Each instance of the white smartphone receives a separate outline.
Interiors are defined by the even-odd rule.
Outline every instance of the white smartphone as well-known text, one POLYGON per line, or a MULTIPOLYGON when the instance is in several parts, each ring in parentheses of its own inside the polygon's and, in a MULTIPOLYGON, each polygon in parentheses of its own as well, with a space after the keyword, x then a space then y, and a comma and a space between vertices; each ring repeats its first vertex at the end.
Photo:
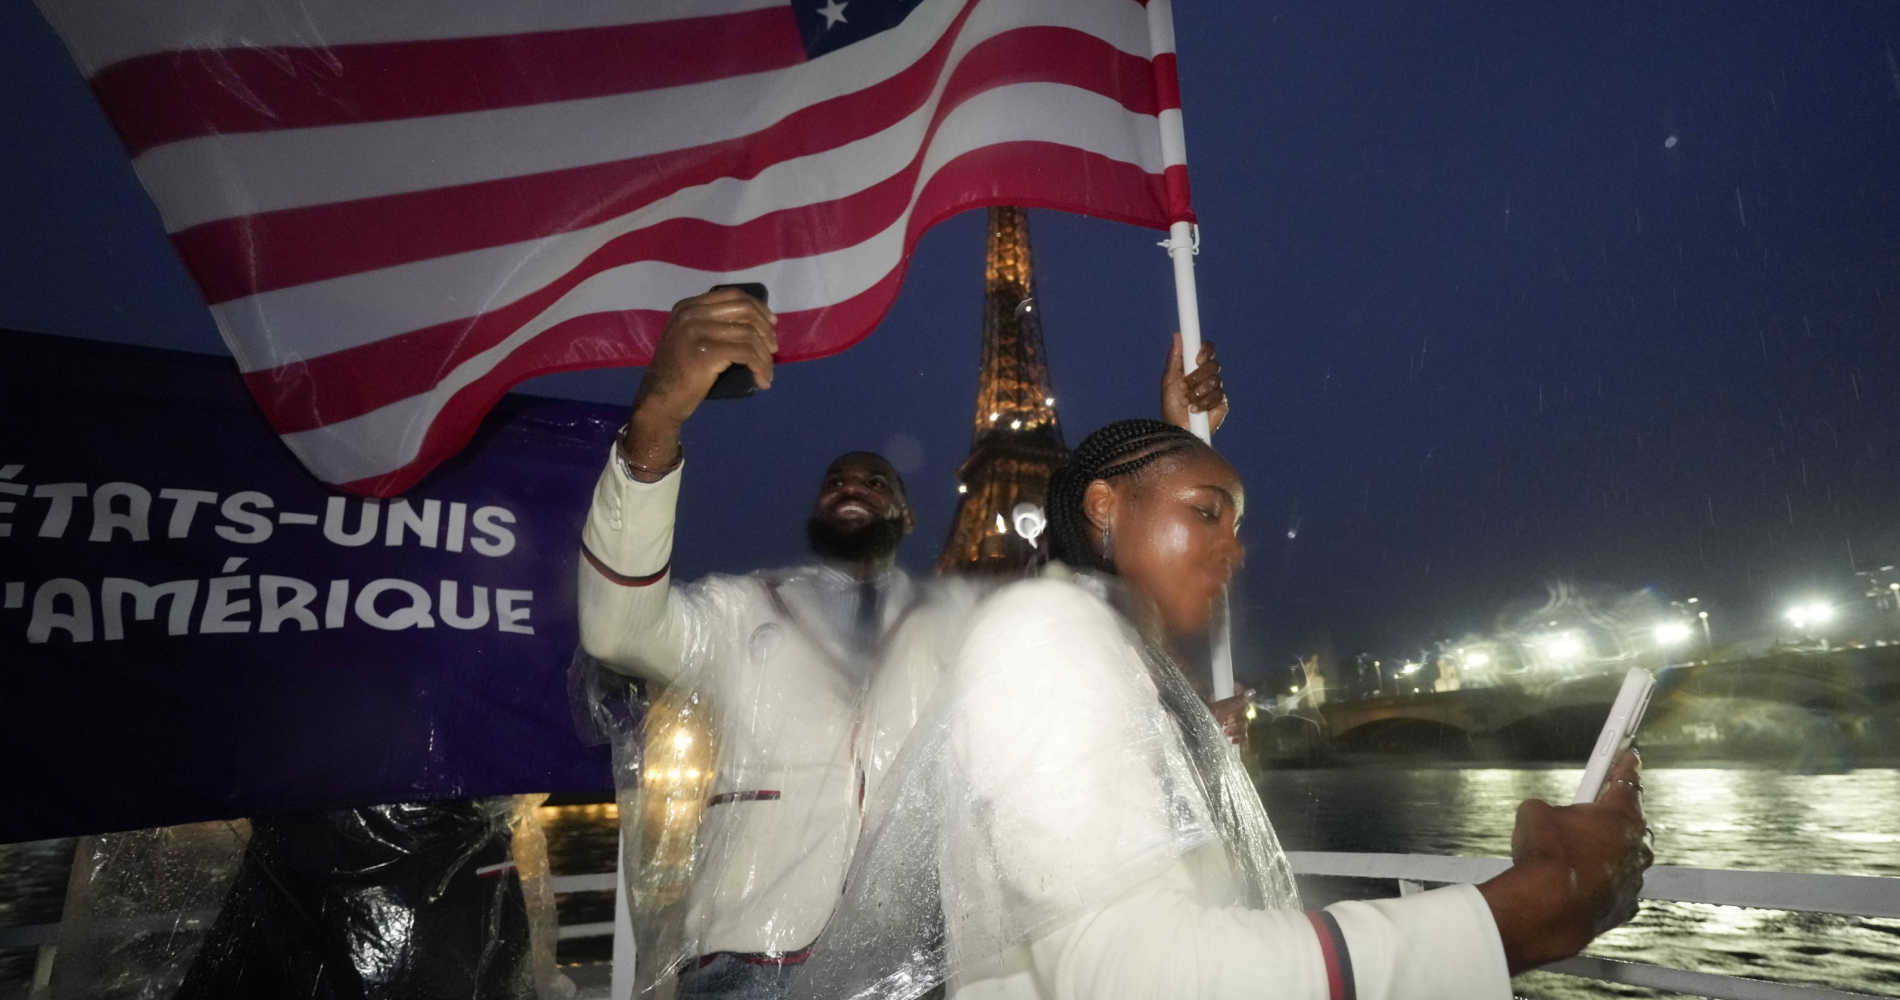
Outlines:
POLYGON ((1654 686, 1654 678, 1645 668, 1633 667, 1626 675, 1589 759, 1579 784, 1573 803, 1587 803, 1596 801, 1611 765, 1622 752, 1630 747, 1641 724, 1654 686))

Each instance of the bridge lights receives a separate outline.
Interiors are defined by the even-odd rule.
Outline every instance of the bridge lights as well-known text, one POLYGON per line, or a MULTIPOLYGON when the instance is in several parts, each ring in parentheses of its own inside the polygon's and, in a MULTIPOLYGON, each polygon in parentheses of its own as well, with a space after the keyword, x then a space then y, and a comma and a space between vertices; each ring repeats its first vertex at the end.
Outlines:
POLYGON ((1570 664, 1582 659, 1586 651, 1583 638, 1573 630, 1547 634, 1538 642, 1542 650, 1552 661, 1561 664, 1570 664))
POLYGON ((1681 645, 1692 637, 1694 629, 1684 621, 1664 621, 1653 626, 1653 636, 1659 646, 1669 648, 1681 645))
MULTIPOLYGON (((1712 644, 1709 617, 1709 612, 1701 604, 1699 597, 1690 597, 1685 601, 1671 601, 1671 606, 1678 611, 1687 625, 1700 627, 1702 644, 1705 648, 1712 644)), ((1671 644, 1658 633, 1657 642, 1666 647, 1671 644)))
POLYGON ((1835 614, 1834 608, 1826 603, 1817 601, 1800 604, 1788 609, 1784 617, 1796 629, 1807 631, 1823 626, 1831 622, 1835 614))

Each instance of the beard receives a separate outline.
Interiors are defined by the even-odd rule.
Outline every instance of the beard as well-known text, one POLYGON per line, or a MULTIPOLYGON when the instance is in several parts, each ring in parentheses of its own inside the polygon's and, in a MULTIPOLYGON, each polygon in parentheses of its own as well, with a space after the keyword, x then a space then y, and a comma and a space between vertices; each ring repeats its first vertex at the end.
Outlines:
POLYGON ((901 520, 894 518, 868 521, 857 525, 846 525, 814 517, 807 520, 806 531, 809 547, 820 558, 827 561, 854 563, 874 562, 893 557, 904 534, 901 520))

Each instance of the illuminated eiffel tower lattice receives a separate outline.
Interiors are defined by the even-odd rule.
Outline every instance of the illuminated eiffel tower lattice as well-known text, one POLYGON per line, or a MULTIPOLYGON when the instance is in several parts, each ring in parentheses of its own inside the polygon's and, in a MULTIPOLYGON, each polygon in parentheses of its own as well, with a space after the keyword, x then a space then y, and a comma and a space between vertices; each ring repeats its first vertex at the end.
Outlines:
POLYGON ((1030 563, 1034 545, 1018 534, 1011 513, 1018 503, 1043 504, 1048 476, 1066 454, 1056 411, 1040 325, 1040 308, 1034 297, 1030 242, 1025 210, 1016 206, 990 208, 985 273, 985 296, 981 361, 971 451, 958 470, 960 505, 936 567, 939 573, 1016 571, 1030 563))

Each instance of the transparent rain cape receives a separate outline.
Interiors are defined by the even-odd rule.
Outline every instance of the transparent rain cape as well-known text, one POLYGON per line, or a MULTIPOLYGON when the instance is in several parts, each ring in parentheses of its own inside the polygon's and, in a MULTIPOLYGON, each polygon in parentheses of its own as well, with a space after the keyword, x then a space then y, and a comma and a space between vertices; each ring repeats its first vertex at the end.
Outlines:
POLYGON ((790 997, 918 997, 940 984, 984 978, 1032 943, 1189 866, 1216 871, 1197 897, 1210 906, 1293 907, 1299 902, 1286 858, 1236 753, 1170 657, 1158 645, 1145 641, 1111 605, 1111 581, 1079 578, 1056 566, 1044 578, 1008 586, 979 605, 937 689, 867 806, 864 828, 841 899, 823 934, 792 978, 790 997))
POLYGON ((671 588, 657 651, 667 663, 622 665, 621 669, 667 679, 648 686, 646 711, 625 707, 624 681, 583 658, 576 672, 578 701, 590 714, 589 724, 613 736, 625 873, 637 943, 636 984, 642 992, 663 985, 707 955, 722 952, 799 958, 830 919, 858 839, 866 791, 888 765, 934 686, 953 639, 961 637, 977 587, 962 581, 911 582, 899 572, 880 581, 876 621, 867 627, 861 616, 859 583, 834 570, 815 567, 704 579, 671 588))
POLYGON ((555 927, 545 843, 536 808, 545 796, 384 805, 94 835, 78 839, 48 997, 139 1000, 269 997, 275 1000, 407 1000, 476 996, 517 1000, 572 994, 554 969, 555 927))

